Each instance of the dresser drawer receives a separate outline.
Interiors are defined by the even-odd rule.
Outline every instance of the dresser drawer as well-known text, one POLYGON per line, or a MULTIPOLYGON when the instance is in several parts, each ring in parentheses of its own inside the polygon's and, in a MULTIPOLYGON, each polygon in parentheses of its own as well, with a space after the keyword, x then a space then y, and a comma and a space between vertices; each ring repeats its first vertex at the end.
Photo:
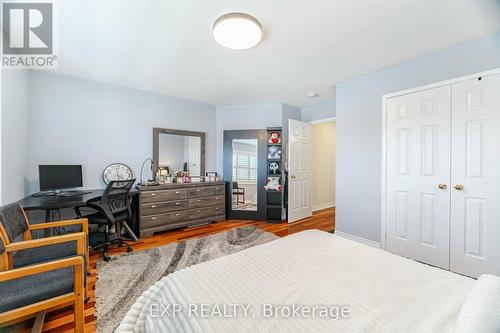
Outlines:
POLYGON ((187 220, 188 216, 188 211, 184 210, 184 211, 175 212, 158 215, 147 216, 141 218, 141 228, 151 228, 159 226, 162 226, 183 221, 187 220))
POLYGON ((225 187, 224 185, 220 185, 218 186, 211 186, 215 189, 215 193, 217 196, 221 196, 225 195, 225 187))
POLYGON ((221 216, 225 214, 224 207, 224 205, 218 205, 220 206, 216 206, 194 209, 190 209, 189 212, 189 219, 192 220, 203 219, 213 217, 221 216))
POLYGON ((191 199, 189 199, 189 207, 190 209, 195 208, 211 206, 218 205, 223 205, 224 203, 225 197, 223 196, 213 196, 211 197, 203 197, 191 199))
POLYGON ((140 200, 141 204, 157 202, 171 201, 185 199, 187 198, 187 189, 168 189, 170 190, 145 191, 140 194, 140 200))
POLYGON ((208 186, 204 187, 198 187, 189 189, 189 198, 193 198, 210 196, 223 195, 225 191, 224 190, 224 186, 208 186))
POLYGON ((156 203, 142 204, 140 206, 140 215, 143 216, 154 215, 176 211, 185 210, 188 208, 188 204, 187 200, 180 200, 178 201, 160 202, 156 203))

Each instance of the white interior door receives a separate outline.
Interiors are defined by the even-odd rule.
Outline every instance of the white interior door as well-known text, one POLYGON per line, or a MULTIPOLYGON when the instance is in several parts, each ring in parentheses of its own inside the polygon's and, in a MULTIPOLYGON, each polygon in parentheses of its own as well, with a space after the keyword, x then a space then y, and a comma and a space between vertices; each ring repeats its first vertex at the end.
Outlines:
POLYGON ((444 268, 449 268, 450 180, 450 144, 451 86, 444 86, 419 92, 395 97, 387 100, 386 165, 386 249, 391 252, 444 268))
POLYGON ((188 169, 192 176, 205 176, 201 174, 201 146, 199 137, 192 137, 190 136, 185 139, 187 144, 185 146, 185 154, 187 154, 187 158, 186 156, 184 160, 188 161, 188 169))
POLYGON ((291 119, 289 121, 289 130, 288 149, 289 155, 288 159, 289 181, 288 219, 289 223, 312 216, 311 195, 311 150, 310 146, 311 142, 311 124, 291 119))
POLYGON ((500 118, 500 76, 499 74, 452 84, 453 99, 452 103, 453 107, 452 168, 451 242, 450 247, 450 270, 470 276, 477 276, 483 273, 492 273, 500 276, 500 118))

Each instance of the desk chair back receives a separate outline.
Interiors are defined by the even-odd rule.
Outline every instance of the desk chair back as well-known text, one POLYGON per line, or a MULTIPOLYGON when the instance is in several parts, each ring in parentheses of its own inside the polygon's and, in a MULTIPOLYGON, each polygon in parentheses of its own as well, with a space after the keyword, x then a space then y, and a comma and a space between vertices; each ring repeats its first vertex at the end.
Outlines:
POLYGON ((108 214, 115 218, 119 216, 122 218, 130 218, 131 214, 130 196, 130 192, 132 187, 135 182, 135 179, 130 180, 117 181, 115 180, 110 182, 105 190, 101 199, 101 207, 106 210, 108 214))

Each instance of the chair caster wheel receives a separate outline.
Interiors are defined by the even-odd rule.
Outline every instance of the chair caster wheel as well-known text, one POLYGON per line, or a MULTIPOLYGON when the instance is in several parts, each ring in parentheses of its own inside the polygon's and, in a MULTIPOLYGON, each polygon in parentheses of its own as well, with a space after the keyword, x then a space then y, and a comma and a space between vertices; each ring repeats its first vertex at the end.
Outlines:
POLYGON ((129 246, 128 248, 127 246, 127 251, 128 253, 133 252, 133 249, 129 246))
POLYGON ((111 258, 109 256, 105 256, 104 255, 103 260, 107 262, 110 261, 111 258))

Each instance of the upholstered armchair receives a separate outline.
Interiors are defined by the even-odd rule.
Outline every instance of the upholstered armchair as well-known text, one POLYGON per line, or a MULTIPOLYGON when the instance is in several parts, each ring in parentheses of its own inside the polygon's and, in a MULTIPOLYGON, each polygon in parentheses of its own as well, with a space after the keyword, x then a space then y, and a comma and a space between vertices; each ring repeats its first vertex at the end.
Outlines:
POLYGON ((86 274, 88 262, 88 225, 86 219, 47 223, 39 225, 30 225, 20 205, 11 204, 0 208, 0 327, 18 322, 27 319, 36 315, 35 327, 40 327, 46 311, 70 305, 74 306, 76 332, 83 332, 84 320, 84 307, 86 274), (82 231, 58 236, 32 239, 32 231, 50 228, 80 225, 82 231))
POLYGON ((0 327, 28 319, 36 315, 35 326, 41 329, 46 311, 70 305, 74 305, 75 327, 75 332, 84 332, 84 305, 85 291, 84 286, 85 266, 84 261, 85 233, 75 233, 66 235, 18 242, 6 245, 2 236, 0 234, 0 327), (9 270, 8 256, 17 251, 38 249, 45 246, 77 241, 77 255, 67 257, 63 259, 50 261, 9 270))
MULTIPOLYGON (((79 232, 85 233, 86 237, 86 243, 88 242, 88 219, 83 219, 69 220, 31 225, 22 207, 16 203, 0 207, 0 232, 4 237, 4 243, 11 244, 19 240, 24 241, 32 240, 34 230, 44 230, 56 228, 75 226, 80 226, 79 232)), ((39 248, 27 249, 14 253, 7 254, 8 264, 8 268, 16 268, 51 260, 60 259, 64 257, 76 254, 75 242, 65 242, 61 243, 53 244, 39 248)), ((85 248, 85 259, 87 271, 89 271, 90 265, 89 260, 88 247, 86 244, 85 248)))

